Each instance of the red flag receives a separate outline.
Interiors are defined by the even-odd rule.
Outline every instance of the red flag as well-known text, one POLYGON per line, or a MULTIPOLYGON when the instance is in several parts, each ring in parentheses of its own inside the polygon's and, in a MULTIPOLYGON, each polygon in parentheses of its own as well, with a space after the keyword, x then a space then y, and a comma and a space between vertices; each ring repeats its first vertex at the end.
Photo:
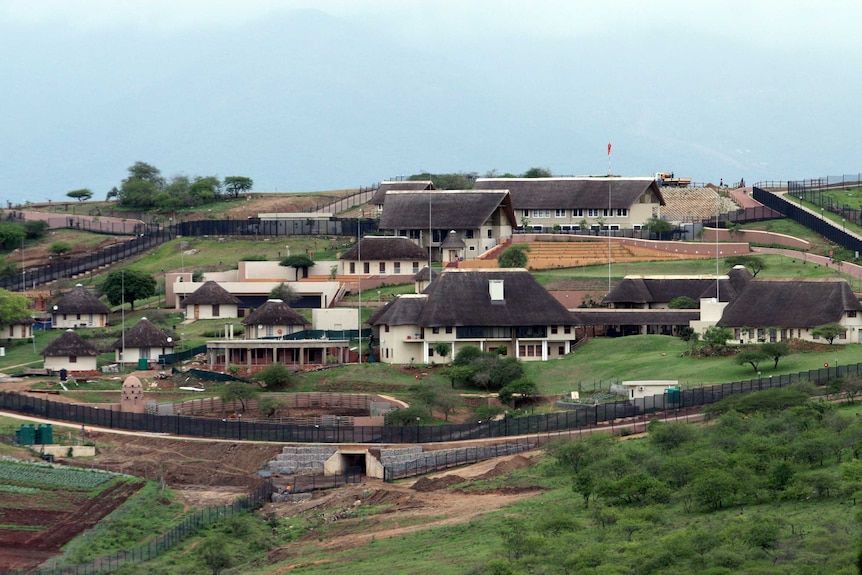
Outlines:
POLYGON ((608 143, 607 150, 608 155, 610 155, 612 146, 611 143, 608 143))

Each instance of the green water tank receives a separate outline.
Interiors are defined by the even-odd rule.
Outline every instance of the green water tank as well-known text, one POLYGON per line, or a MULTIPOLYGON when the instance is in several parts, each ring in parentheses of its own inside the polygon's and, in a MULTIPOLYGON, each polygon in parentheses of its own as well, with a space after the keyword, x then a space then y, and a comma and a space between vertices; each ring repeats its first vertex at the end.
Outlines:
POLYGON ((36 432, 36 444, 49 445, 53 444, 53 429, 51 424, 40 424, 36 432))
POLYGON ((137 369, 140 370, 148 370, 148 359, 146 358, 139 358, 138 360, 137 369))
POLYGON ((16 439, 19 445, 33 445, 35 441, 35 426, 32 424, 24 424, 16 433, 16 439))

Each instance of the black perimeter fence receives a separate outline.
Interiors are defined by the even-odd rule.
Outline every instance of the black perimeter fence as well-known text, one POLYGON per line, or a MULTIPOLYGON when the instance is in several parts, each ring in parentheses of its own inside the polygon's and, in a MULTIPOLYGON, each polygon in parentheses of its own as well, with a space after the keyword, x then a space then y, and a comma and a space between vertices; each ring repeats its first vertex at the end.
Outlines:
POLYGON ((682 390, 676 395, 663 394, 637 399, 592 405, 580 405, 568 411, 492 421, 436 426, 379 426, 297 425, 203 418, 178 415, 139 414, 102 409, 94 406, 64 403, 13 392, 0 392, 0 409, 15 411, 41 417, 85 425, 154 433, 169 433, 175 435, 234 440, 248 440, 293 443, 374 443, 395 444, 432 443, 500 438, 587 429, 612 423, 617 420, 667 412, 711 404, 731 395, 785 386, 806 380, 820 386, 838 377, 861 374, 862 363, 814 370, 682 390))
POLYGON ((0 570, 0 575, 91 575, 114 572, 127 563, 138 563, 154 559, 185 538, 203 527, 236 513, 258 509, 270 501, 274 489, 271 480, 266 480, 247 496, 239 499, 230 505, 214 506, 195 511, 184 518, 182 522, 167 532, 153 539, 144 545, 97 559, 90 562, 71 566, 44 566, 33 569, 21 570, 0 570))
POLYGON ((857 175, 831 176, 816 179, 788 182, 787 184, 788 194, 802 200, 813 204, 822 210, 839 216, 846 221, 862 226, 862 210, 836 201, 828 195, 829 191, 858 188, 862 187, 862 173, 857 175))
POLYGON ((755 186, 752 193, 752 197, 759 202, 779 212, 785 216, 811 229, 834 243, 854 252, 862 253, 862 240, 839 227, 832 221, 825 219, 822 215, 813 213, 777 194, 771 193, 755 186))
MULTIPOLYGON (((349 218, 262 220, 258 217, 247 220, 206 220, 183 222, 167 227, 156 224, 138 225, 133 236, 118 238, 117 243, 84 256, 66 260, 59 258, 47 265, 29 267, 13 274, 0 277, 0 288, 12 291, 24 291, 56 280, 69 279, 86 274, 156 247, 179 236, 237 236, 249 238, 307 235, 317 236, 332 235, 355 236, 376 232, 379 224, 375 218, 349 218)), ((78 225, 73 228, 101 233, 108 233, 105 228, 78 225)))

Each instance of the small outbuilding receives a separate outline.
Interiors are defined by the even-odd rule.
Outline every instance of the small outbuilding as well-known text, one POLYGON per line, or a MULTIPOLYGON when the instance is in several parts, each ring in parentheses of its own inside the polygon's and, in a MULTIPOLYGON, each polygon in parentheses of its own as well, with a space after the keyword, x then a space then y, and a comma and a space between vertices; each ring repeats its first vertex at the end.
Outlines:
POLYGON ((64 369, 71 374, 96 371, 98 352, 94 346, 73 330, 69 329, 47 346, 42 352, 44 359, 44 368, 52 372, 59 372, 64 369))
POLYGON ((81 284, 77 284, 74 288, 63 296, 51 309, 52 327, 61 329, 78 328, 105 327, 108 323, 109 308, 81 284))
POLYGON ((239 317, 239 307, 241 300, 214 281, 208 281, 183 300, 182 305, 185 309, 186 319, 206 319, 235 318, 239 317))
POLYGON ((112 344, 115 351, 115 362, 125 364, 141 365, 143 359, 146 363, 148 368, 158 362, 159 356, 173 353, 175 345, 173 337, 165 331, 158 328, 148 318, 142 318, 136 325, 127 331, 112 344))

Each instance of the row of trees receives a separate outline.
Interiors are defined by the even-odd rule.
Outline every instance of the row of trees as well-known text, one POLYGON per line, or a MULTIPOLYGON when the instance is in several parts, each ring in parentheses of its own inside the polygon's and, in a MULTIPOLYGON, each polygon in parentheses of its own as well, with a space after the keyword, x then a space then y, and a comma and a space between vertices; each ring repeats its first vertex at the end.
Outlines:
MULTIPOLYGON (((117 199, 122 206, 137 208, 154 208, 164 211, 174 211, 181 208, 198 206, 238 196, 251 190, 253 186, 253 179, 243 176, 229 176, 221 180, 215 176, 197 176, 192 178, 185 175, 177 175, 167 180, 156 167, 143 162, 137 162, 128 169, 129 175, 123 180, 119 189, 115 187, 108 194, 106 200, 117 199)), ((78 190, 67 194, 80 199, 92 197, 85 194, 90 190, 78 190)))
MULTIPOLYGON (((461 190, 472 189, 479 174, 475 172, 439 173, 422 172, 408 177, 408 181, 431 181, 436 189, 448 189, 461 190)), ((515 174, 507 172, 502 174, 494 170, 486 172, 483 177, 490 178, 534 178, 553 177, 551 170, 547 168, 533 167, 521 174, 515 174)))

